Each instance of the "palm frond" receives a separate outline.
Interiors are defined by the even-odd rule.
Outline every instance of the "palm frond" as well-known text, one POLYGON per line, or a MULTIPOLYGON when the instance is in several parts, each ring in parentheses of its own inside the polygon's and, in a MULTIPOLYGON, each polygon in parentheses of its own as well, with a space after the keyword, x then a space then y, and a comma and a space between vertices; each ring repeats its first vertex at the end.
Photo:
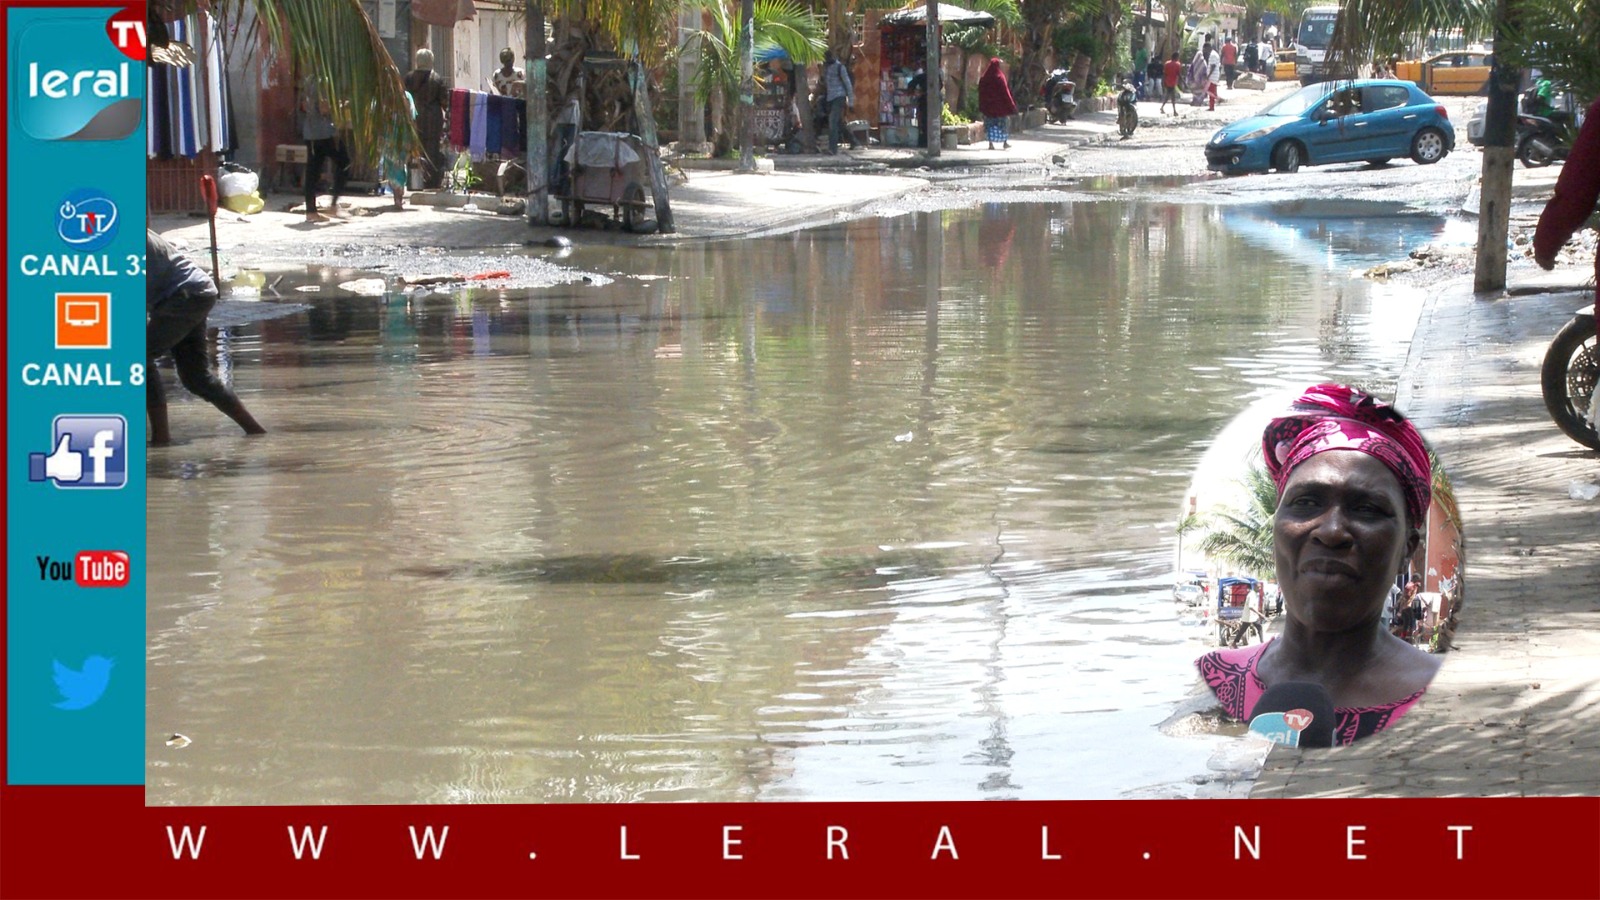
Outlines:
MULTIPOLYGON (((253 10, 261 42, 275 52, 288 54, 299 77, 314 76, 332 105, 335 124, 352 131, 353 152, 371 162, 386 148, 407 154, 421 152, 411 121, 401 76, 359 0, 212 0, 203 5, 236 22, 253 10)), ((174 0, 171 11, 184 16, 202 7, 202 0, 174 0)))
POLYGON ((1496 45, 1496 54, 1513 66, 1537 68, 1557 82, 1566 84, 1580 100, 1586 103, 1600 95, 1600 29, 1600 0, 1517 0, 1512 16, 1496 45))
POLYGON ((1460 29, 1467 40, 1477 40, 1493 33, 1495 0, 1346 0, 1337 21, 1329 49, 1329 60, 1342 69, 1371 61, 1382 46, 1415 33, 1460 29))

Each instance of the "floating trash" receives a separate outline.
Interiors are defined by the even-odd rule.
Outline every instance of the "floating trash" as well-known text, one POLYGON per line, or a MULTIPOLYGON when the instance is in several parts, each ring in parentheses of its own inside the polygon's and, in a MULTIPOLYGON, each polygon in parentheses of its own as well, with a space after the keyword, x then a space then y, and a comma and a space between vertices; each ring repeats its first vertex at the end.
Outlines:
POLYGON ((178 733, 174 733, 165 742, 169 748, 177 749, 181 749, 190 745, 193 741, 188 737, 178 733))
POLYGON ((338 285, 339 289, 354 294, 362 296, 383 296, 387 291, 387 284, 383 278, 362 278, 343 282, 338 285))

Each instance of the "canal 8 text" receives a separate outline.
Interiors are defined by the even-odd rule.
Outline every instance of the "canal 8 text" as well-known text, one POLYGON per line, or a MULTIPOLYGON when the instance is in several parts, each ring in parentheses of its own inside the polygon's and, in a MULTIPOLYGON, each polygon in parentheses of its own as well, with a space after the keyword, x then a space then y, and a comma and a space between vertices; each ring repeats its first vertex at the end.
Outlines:
MULTIPOLYGON (((396 834, 395 840, 409 840, 409 848, 418 861, 445 859, 450 836, 450 825, 408 825, 406 837, 396 834)), ((330 831, 329 826, 286 825, 288 851, 295 860, 319 860, 330 831)), ((173 825, 165 825, 167 841, 174 860, 200 860, 209 826, 173 825)), ((707 835, 708 849, 719 850, 721 861, 743 861, 746 841, 744 825, 724 824, 717 833, 707 835)), ((1234 825, 1232 833, 1232 860, 1263 860, 1263 836, 1261 826, 1234 825)), ((850 860, 848 828, 830 824, 818 837, 813 852, 824 861, 850 860)), ((961 860, 956 832, 949 825, 941 825, 935 830, 930 828, 928 861, 961 860)), ((642 861, 650 856, 643 846, 649 835, 635 835, 631 845, 628 826, 620 825, 617 834, 618 861, 642 861)), ((1344 836, 1344 858, 1349 861, 1367 861, 1367 825, 1352 824, 1346 826, 1344 836)), ((1071 857, 1051 842, 1049 825, 1040 825, 1039 861, 1065 861, 1071 857)), ((1454 834, 1454 860, 1467 860, 1467 835, 1474 830, 1472 825, 1444 825, 1444 832, 1454 834)), ((1290 854, 1304 848, 1301 839, 1279 845, 1290 854)), ((538 851, 529 850, 527 859, 539 859, 538 851)), ((1153 859, 1150 852, 1142 853, 1145 860, 1153 859)))
MULTIPOLYGON (((59 387, 104 386, 123 386, 125 382, 119 376, 113 365, 109 363, 28 363, 23 365, 21 371, 22 382, 28 386, 59 387)), ((143 386, 145 377, 145 367, 143 363, 133 363, 128 366, 126 385, 143 386)))

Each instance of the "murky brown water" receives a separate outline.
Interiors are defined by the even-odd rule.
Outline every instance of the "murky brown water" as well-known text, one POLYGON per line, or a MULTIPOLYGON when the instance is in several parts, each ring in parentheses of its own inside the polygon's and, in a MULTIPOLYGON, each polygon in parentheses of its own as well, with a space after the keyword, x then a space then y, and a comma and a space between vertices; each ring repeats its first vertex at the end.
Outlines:
MULTIPOLYGON (((1189 688, 1205 632, 1179 625, 1169 595, 1176 509, 1204 445, 1252 395, 1329 376, 1382 383, 1401 367, 1417 302, 1344 275, 1349 248, 1267 213, 1154 203, 1015 204, 863 221, 762 240, 660 251, 580 250, 569 262, 618 276, 612 285, 572 285, 520 295, 338 297, 336 290, 302 296, 311 310, 226 331, 223 361, 270 436, 248 441, 192 399, 172 410, 179 446, 150 453, 148 795, 151 803, 314 803, 1061 798, 1189 795, 1215 741, 1164 737, 1154 727, 1189 688), (181 751, 162 743, 174 731, 194 739, 181 751)), ((1367 243, 1417 242, 1441 224, 1419 219, 1367 243)))

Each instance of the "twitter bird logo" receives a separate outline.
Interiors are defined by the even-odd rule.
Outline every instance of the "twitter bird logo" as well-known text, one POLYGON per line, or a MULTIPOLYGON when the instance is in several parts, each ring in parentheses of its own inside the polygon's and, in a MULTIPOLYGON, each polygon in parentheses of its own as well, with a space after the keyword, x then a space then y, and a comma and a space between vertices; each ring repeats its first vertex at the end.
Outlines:
POLYGON ((94 704, 101 698, 108 684, 113 661, 95 654, 85 660, 80 671, 74 671, 57 660, 53 660, 54 680, 56 687, 64 699, 54 705, 57 709, 79 710, 94 704))

